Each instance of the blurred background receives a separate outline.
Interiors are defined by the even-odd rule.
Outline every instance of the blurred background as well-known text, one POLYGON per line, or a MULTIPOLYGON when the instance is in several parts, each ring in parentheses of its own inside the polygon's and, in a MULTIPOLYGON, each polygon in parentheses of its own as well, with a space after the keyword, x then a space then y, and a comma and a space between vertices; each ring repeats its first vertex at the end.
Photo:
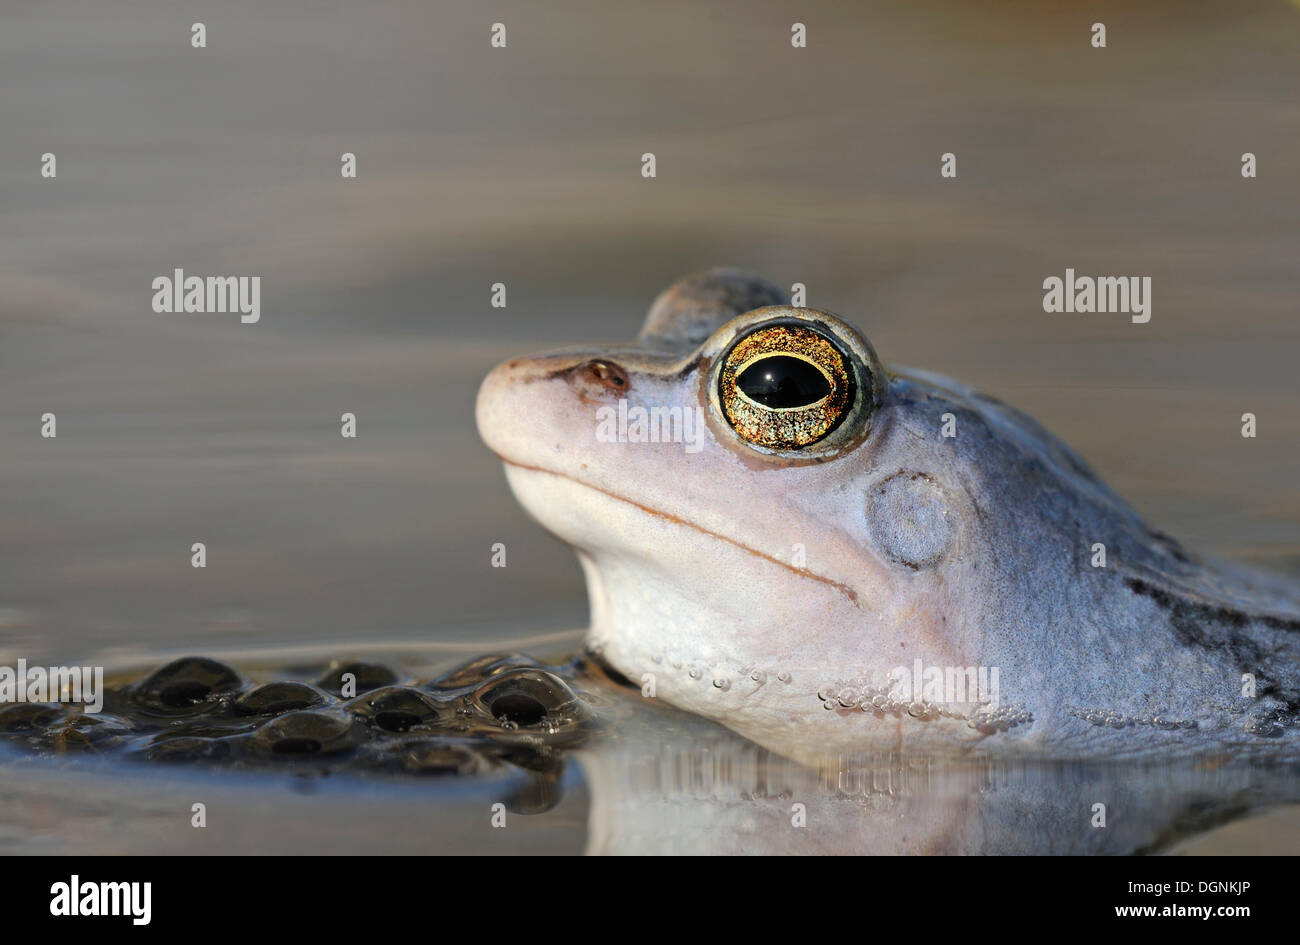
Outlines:
POLYGON ((1300 9, 1288 3, 670 2, 323 2, 3 2, 0 53, 0 661, 302 643, 447 640, 475 643, 584 624, 587 603, 576 561, 520 511, 472 423, 477 383, 498 360, 543 348, 632 337, 653 295, 682 274, 725 263, 808 286, 808 305, 833 310, 863 328, 884 360, 949 373, 1029 412, 1072 444, 1154 524, 1202 551, 1300 571, 1300 323, 1296 316, 1300 224, 1300 9), (1082 274, 1151 275, 1153 319, 1134 326, 1125 315, 1045 315, 1041 280, 1069 267, 1082 274), (244 326, 234 314, 154 314, 150 281, 179 267, 194 275, 260 275, 262 322, 244 326), (339 437, 340 413, 358 415, 358 439, 339 437), (940 154, 957 154, 958 179, 939 177, 940 154), (1240 177, 1242 152, 1258 155, 1258 180, 1240 177), (490 285, 508 284, 508 308, 489 307, 490 285), (509 567, 490 568, 490 544, 506 543, 509 567), (1258 439, 1240 437, 1241 413, 1258 415, 1258 439), (190 48, 190 23, 206 23, 207 49, 190 48), (58 415, 57 440, 38 435, 44 412, 58 415), (342 153, 357 154, 358 179, 340 177, 342 153), (791 23, 806 23, 808 48, 790 47, 791 23), (207 569, 189 566, 194 541, 207 543, 207 569), (506 23, 508 47, 490 49, 489 28, 506 23), (1090 46, 1091 23, 1106 23, 1108 48, 1090 46), (657 179, 639 175, 644 151, 657 154, 657 179), (57 179, 40 177, 42 153, 57 155, 57 179))

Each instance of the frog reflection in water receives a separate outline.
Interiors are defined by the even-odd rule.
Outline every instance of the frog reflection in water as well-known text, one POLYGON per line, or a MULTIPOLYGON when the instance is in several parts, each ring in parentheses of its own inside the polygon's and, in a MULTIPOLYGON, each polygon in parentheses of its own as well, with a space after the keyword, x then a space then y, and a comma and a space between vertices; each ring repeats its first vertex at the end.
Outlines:
POLYGON ((1151 528, 1066 446, 1025 415, 953 381, 919 371, 886 368, 860 332, 826 311, 792 307, 780 289, 738 271, 714 270, 675 284, 655 302, 635 343, 517 358, 495 368, 481 387, 476 413, 482 438, 502 459, 516 497, 544 526, 576 549, 588 584, 591 612, 588 647, 609 666, 671 705, 716 720, 777 753, 808 760, 830 753, 903 749, 943 753, 1099 758, 1208 753, 1290 756, 1300 744, 1300 592, 1280 577, 1203 563, 1151 528), (607 425, 613 415, 659 421, 649 437, 607 425))

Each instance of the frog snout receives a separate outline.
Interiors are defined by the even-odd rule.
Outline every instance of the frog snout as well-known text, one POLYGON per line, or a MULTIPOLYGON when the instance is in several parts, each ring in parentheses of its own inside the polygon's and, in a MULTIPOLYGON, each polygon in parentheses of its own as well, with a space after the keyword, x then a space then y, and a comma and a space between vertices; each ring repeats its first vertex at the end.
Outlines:
POLYGON ((481 384, 476 401, 476 422, 480 436, 488 447, 504 458, 527 441, 527 431, 536 421, 539 408, 529 393, 547 374, 544 364, 537 359, 515 359, 499 365, 490 372, 481 384))
POLYGON ((497 366, 483 381, 477 398, 476 419, 481 437, 492 450, 505 459, 524 448, 543 431, 555 432, 558 427, 571 426, 580 417, 596 426, 594 408, 614 404, 628 395, 632 383, 629 370, 608 357, 593 357, 591 352, 573 352, 514 359, 497 366))

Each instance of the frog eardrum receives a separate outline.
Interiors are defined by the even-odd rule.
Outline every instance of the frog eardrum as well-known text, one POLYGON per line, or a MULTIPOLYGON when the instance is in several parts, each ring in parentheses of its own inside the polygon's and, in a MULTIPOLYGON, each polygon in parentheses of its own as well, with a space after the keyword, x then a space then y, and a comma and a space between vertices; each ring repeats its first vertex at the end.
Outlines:
POLYGON ((739 339, 727 352, 719 377, 718 399, 728 423, 746 442, 776 450, 797 450, 821 440, 842 422, 854 402, 855 382, 850 361, 832 340, 806 325, 782 321, 761 326, 739 339))

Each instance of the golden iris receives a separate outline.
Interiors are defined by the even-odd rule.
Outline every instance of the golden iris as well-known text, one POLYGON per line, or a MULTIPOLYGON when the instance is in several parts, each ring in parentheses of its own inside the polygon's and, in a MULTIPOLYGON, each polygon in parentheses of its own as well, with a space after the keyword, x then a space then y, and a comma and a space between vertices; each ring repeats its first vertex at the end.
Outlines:
POLYGON ((848 363, 837 347, 819 332, 799 325, 779 324, 762 328, 742 338, 729 351, 719 376, 719 399, 726 418, 740 436, 751 443, 774 450, 796 450, 821 440, 841 422, 852 404, 853 382, 848 363))

